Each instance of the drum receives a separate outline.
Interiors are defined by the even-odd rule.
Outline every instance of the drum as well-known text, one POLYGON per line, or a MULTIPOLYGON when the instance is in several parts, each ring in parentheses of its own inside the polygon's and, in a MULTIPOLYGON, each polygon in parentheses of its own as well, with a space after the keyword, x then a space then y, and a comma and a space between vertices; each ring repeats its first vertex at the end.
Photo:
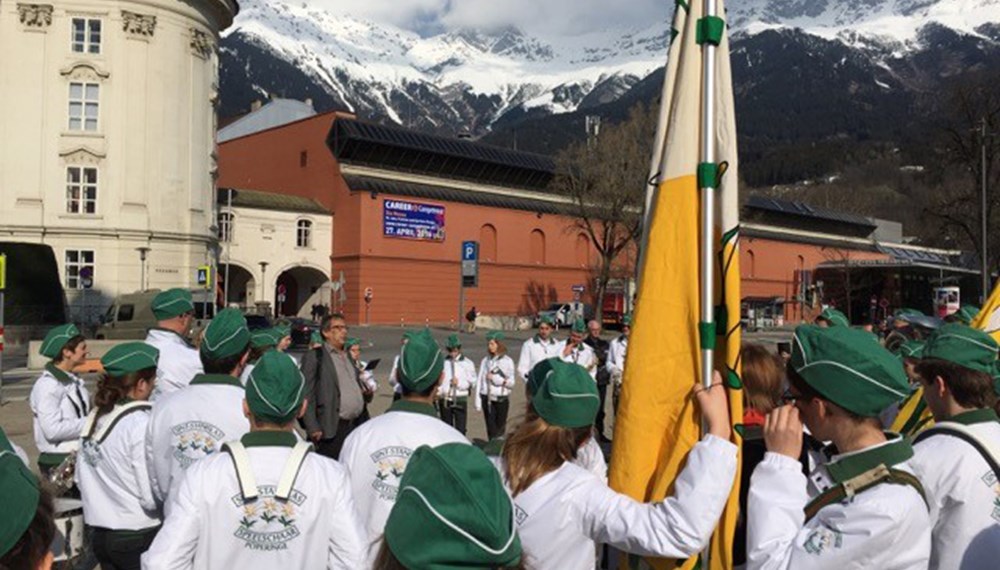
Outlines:
POLYGON ((83 505, 81 500, 69 498, 55 498, 54 503, 56 534, 52 547, 55 561, 68 561, 82 554, 84 547, 84 528, 83 505))

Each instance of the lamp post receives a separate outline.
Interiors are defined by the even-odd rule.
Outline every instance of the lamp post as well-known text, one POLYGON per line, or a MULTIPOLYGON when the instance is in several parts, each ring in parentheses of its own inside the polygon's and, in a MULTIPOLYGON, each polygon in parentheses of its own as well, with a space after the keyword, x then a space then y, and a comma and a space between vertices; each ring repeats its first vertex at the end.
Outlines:
POLYGON ((265 261, 260 261, 259 265, 261 269, 261 297, 260 302, 266 302, 266 269, 269 263, 265 261))
POLYGON ((981 156, 981 268, 982 290, 981 303, 985 302, 990 293, 990 274, 988 265, 987 246, 988 219, 987 218, 987 199, 988 183, 987 170, 988 166, 987 153, 987 137, 990 136, 987 131, 987 121, 984 116, 981 121, 980 130, 981 156))
POLYGON ((140 291, 146 291, 146 263, 147 255, 151 250, 151 248, 147 246, 143 246, 135 249, 139 252, 141 265, 140 286, 140 291))

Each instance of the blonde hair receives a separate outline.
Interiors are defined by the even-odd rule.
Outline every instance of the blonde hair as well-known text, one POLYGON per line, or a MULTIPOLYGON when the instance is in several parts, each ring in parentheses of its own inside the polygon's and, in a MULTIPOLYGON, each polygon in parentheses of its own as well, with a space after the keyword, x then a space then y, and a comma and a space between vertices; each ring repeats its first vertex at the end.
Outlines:
POLYGON ((533 407, 529 404, 524 420, 507 437, 501 453, 504 471, 511 494, 515 497, 526 490, 542 476, 561 467, 565 462, 574 460, 580 448, 592 434, 592 428, 588 426, 579 428, 566 428, 549 424, 536 413, 533 407))
POLYGON ((781 398, 785 380, 785 367, 778 357, 759 344, 745 344, 741 351, 742 378, 744 385, 744 402, 747 407, 758 411, 766 415, 781 404, 781 398))

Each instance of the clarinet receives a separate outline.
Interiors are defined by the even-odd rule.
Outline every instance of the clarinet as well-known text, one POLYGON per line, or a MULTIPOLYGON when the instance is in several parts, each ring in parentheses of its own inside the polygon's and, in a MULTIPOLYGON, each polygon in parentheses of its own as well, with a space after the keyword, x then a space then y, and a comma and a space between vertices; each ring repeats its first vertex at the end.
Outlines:
POLYGON ((449 382, 450 387, 446 396, 446 402, 450 407, 454 407, 456 403, 457 393, 457 384, 452 384, 452 381, 456 379, 456 375, 455 360, 451 358, 451 369, 452 373, 451 378, 449 382))

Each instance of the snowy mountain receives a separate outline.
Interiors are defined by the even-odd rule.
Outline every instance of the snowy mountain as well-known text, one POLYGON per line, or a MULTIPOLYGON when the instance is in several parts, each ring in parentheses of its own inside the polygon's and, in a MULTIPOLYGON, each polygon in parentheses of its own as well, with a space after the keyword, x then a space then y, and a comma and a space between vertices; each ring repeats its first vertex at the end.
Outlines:
MULTIPOLYGON (((615 103, 642 87, 642 80, 663 66, 669 37, 669 15, 644 29, 607 29, 573 37, 537 38, 509 25, 490 30, 458 29, 427 37, 403 29, 297 4, 260 0, 243 0, 237 22, 226 33, 221 45, 222 115, 243 113, 253 101, 273 95, 313 99, 318 108, 350 109, 362 116, 444 133, 467 131, 478 136, 549 115, 579 112, 615 103)), ((931 88, 926 69, 914 69, 914 62, 938 49, 942 35, 970 50, 994 51, 1000 29, 1000 0, 742 0, 729 3, 728 19, 734 31, 734 75, 756 64, 760 70, 781 48, 812 49, 820 60, 832 53, 859 75, 851 81, 865 81, 864 88, 878 91, 931 88)), ((746 76, 751 83, 788 80, 777 69, 777 77, 746 76)))

